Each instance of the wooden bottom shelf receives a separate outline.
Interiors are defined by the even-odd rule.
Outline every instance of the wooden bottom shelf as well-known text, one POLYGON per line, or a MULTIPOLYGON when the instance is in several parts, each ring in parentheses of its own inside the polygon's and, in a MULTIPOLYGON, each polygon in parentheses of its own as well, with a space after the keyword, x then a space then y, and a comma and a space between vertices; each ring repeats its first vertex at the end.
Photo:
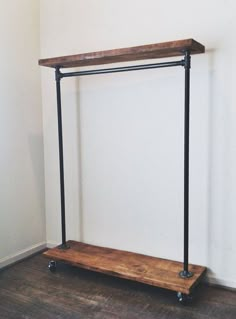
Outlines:
POLYGON ((199 281, 205 273, 206 267, 194 265, 189 265, 189 270, 194 273, 193 277, 186 279, 179 278, 179 272, 183 269, 183 264, 179 262, 158 258, 143 255, 119 250, 95 246, 73 241, 68 241, 67 243, 71 248, 64 250, 57 247, 44 252, 45 256, 51 259, 71 264, 78 267, 106 274, 131 280, 162 288, 184 293, 189 294, 193 288, 199 281))

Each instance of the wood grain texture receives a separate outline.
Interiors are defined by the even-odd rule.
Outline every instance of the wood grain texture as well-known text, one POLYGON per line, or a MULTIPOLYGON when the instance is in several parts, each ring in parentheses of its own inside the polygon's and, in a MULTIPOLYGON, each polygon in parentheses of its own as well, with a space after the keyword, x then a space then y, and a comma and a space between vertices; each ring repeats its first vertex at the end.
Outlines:
POLYGON ((120 319, 232 319, 236 319, 236 292, 200 284, 194 292, 193 301, 186 308, 179 304, 174 292, 146 285, 85 270, 61 263, 58 264, 56 273, 51 273, 47 268, 48 261, 41 254, 31 257, 8 268, 0 271, 0 319, 7 319, 120 319))
POLYGON ((177 262, 143 255, 124 251, 101 247, 86 244, 74 241, 67 241, 71 249, 63 250, 57 247, 49 250, 43 254, 51 259, 71 264, 78 267, 106 274, 139 282, 146 284, 184 293, 189 294, 193 288, 204 274, 207 268, 200 266, 190 265, 189 269, 194 273, 194 277, 187 279, 183 279, 179 277, 179 273, 182 269, 182 263, 177 262))
POLYGON ((111 63, 141 60, 154 59, 158 58, 171 57, 183 55, 185 50, 189 50, 193 54, 205 53, 205 48, 203 45, 192 39, 185 39, 183 40, 173 41, 140 46, 110 50, 86 53, 45 59, 39 59, 39 65, 49 67, 54 67, 59 66, 62 68, 80 67, 84 66, 99 65, 111 63))

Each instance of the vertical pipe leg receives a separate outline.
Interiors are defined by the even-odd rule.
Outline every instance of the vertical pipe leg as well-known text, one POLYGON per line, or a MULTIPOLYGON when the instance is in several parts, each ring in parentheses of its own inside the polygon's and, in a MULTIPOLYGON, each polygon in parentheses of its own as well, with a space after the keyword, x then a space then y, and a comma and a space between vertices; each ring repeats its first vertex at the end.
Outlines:
POLYGON ((65 249, 69 248, 66 243, 66 231, 65 210, 65 201, 64 180, 64 171, 63 150, 63 143, 62 124, 61 103, 61 88, 60 83, 61 79, 60 72, 60 68, 56 67, 55 73, 56 79, 56 84, 57 102, 58 124, 58 128, 59 150, 59 155, 60 177, 60 185, 61 207, 61 223, 62 239, 62 243, 60 247, 63 249, 65 249))
POLYGON ((179 273, 180 277, 185 278, 193 277, 193 273, 189 271, 188 267, 189 261, 189 129, 190 107, 190 77, 191 59, 190 52, 186 50, 185 55, 185 62, 184 66, 185 70, 185 107, 184 140, 184 255, 183 270, 179 273))

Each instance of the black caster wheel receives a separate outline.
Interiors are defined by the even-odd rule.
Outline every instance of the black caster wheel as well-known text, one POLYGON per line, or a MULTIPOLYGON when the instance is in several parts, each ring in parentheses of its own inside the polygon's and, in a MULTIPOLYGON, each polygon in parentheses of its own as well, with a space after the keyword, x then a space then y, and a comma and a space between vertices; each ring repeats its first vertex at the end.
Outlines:
POLYGON ((56 261, 50 261, 48 265, 48 269, 52 272, 55 272, 56 270, 56 261))
POLYGON ((192 295, 189 294, 189 295, 179 292, 177 292, 177 296, 178 302, 182 304, 183 305, 188 305, 192 300, 192 295))

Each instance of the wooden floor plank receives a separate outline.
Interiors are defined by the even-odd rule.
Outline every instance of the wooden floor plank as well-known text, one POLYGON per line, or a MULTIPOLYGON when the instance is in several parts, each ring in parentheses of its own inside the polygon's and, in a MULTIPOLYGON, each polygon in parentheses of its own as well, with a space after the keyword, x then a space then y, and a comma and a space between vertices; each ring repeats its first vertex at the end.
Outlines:
POLYGON ((73 241, 69 241, 68 244, 71 248, 64 250, 57 247, 49 250, 44 253, 45 256, 51 259, 71 264, 78 267, 102 273, 135 281, 158 287, 189 294, 193 288, 203 276, 207 268, 201 266, 191 265, 189 266, 189 270, 193 272, 194 276, 187 279, 183 279, 179 277, 179 273, 182 269, 183 265, 179 262, 158 258, 143 255, 119 250, 95 246, 73 241))
POLYGON ((200 284, 194 292, 194 300, 185 308, 177 302, 176 294, 170 291, 97 273, 85 270, 58 262, 57 272, 52 273, 47 270, 47 261, 43 255, 37 255, 0 271, 0 319, 7 319, 78 319, 173 319, 236 319, 236 292, 221 289, 200 284))

